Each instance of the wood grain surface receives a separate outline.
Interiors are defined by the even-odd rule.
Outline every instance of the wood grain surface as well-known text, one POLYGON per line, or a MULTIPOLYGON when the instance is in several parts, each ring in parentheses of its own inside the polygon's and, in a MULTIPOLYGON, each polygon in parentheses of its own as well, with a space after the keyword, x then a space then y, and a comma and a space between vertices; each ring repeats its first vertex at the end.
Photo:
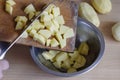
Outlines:
MULTIPOLYGON (((52 1, 52 0, 25 0, 26 1, 22 0, 15 0, 16 4, 17 5, 13 6, 13 13, 14 14, 10 15, 5 11, 5 0, 0 0, 0 41, 12 42, 12 41, 16 39, 16 38, 21 32, 22 31, 17 31, 15 30, 15 26, 16 24, 14 20, 16 17, 17 16, 27 16, 24 12, 24 8, 31 3, 34 5, 37 11, 40 11, 44 5, 52 1)), ((65 25, 71 28, 73 28, 74 32, 75 34, 76 32, 76 24, 74 22, 74 16, 78 16, 76 15, 74 15, 73 12, 73 8, 71 8, 71 4, 67 2, 54 1, 53 3, 57 6, 60 7, 61 14, 64 16, 65 21, 65 25)), ((47 47, 35 41, 30 37, 26 38, 22 38, 17 41, 17 43, 29 46, 33 46, 42 48, 46 48, 50 49, 52 48, 51 47, 47 47)), ((56 49, 59 50, 72 52, 74 50, 75 40, 75 35, 74 37, 67 39, 67 46, 61 49, 59 48, 61 47, 53 47, 52 49, 56 49)))
MULTIPOLYGON (((29 49, 30 48, 25 46, 19 45, 15 45, 8 53, 6 58, 10 63, 10 69, 6 71, 4 71, 4 78, 1 80, 120 80, 120 42, 117 42, 112 36, 111 29, 114 24, 118 22, 120 22, 120 4, 120 0, 111 0, 112 2, 113 8, 111 12, 105 15, 98 14, 101 22, 101 24, 99 28, 99 30, 103 33, 105 41, 105 51, 102 59, 100 63, 92 70, 82 75, 80 75, 73 77, 66 78, 62 77, 55 76, 47 73, 38 68, 36 64, 33 61, 30 55, 29 49)), ((84 0, 85 1, 87 1, 88 0, 86 0, 84 0)), ((90 0, 89 0, 88 1, 89 3, 90 0)))

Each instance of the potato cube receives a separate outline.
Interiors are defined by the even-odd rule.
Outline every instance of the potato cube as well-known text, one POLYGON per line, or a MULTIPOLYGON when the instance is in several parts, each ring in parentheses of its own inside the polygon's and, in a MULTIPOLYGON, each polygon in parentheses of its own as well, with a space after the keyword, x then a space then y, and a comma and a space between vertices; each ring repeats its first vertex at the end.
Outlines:
POLYGON ((14 6, 16 4, 14 0, 6 0, 6 4, 8 4, 12 6, 14 6))
POLYGON ((62 41, 62 34, 61 36, 60 32, 57 32, 55 35, 56 38, 59 42, 62 41))
POLYGON ((82 61, 82 56, 80 54, 76 59, 75 61, 78 63, 81 63, 82 61))
POLYGON ((61 34, 65 34, 67 31, 68 30, 70 29, 68 26, 62 25, 60 26, 60 30, 59 30, 61 34))
POLYGON ((54 7, 52 10, 52 12, 55 18, 56 17, 60 15, 60 8, 58 7, 54 7))
POLYGON ((55 58, 57 62, 61 62, 66 60, 67 58, 68 60, 68 54, 65 52, 61 52, 57 54, 55 58))
POLYGON ((45 27, 41 22, 40 24, 39 20, 35 20, 32 24, 31 27, 32 27, 36 30, 43 29, 45 27))
POLYGON ((46 40, 45 39, 42 35, 36 33, 35 35, 34 33, 33 39, 38 42, 44 45, 45 45, 46 40))
POLYGON ((32 37, 38 32, 34 29, 32 29, 29 33, 30 36, 32 37))
POLYGON ((71 63, 69 58, 64 61, 63 62, 61 66, 61 67, 65 69, 69 69, 71 67, 71 63))
POLYGON ((50 19, 52 19, 50 15, 46 14, 41 15, 43 14, 41 14, 40 21, 43 22, 47 22, 52 20, 50 19))
POLYGON ((79 47, 78 50, 80 54, 84 55, 88 55, 89 47, 87 43, 86 42, 82 42, 79 47))
POLYGON ((70 38, 74 36, 75 36, 74 32, 72 28, 70 28, 70 30, 69 28, 63 36, 65 38, 70 38))
POLYGON ((50 14, 51 13, 53 8, 56 7, 54 4, 51 4, 44 10, 50 14))
POLYGON ((82 68, 86 63, 86 60, 84 56, 82 56, 82 62, 80 63, 81 65, 82 68))
POLYGON ((67 71, 67 73, 71 73, 76 72, 78 71, 74 68, 69 68, 67 71))
POLYGON ((84 66, 86 62, 86 60, 84 56, 81 56, 81 62, 77 62, 77 60, 73 66, 75 68, 80 68, 84 66))
POLYGON ((53 14, 49 14, 49 15, 51 18, 52 20, 54 18, 53 14))
POLYGON ((54 25, 52 21, 47 21, 49 22, 45 22, 46 28, 50 30, 52 33, 53 31, 53 35, 55 31, 56 33, 58 30, 58 28, 54 25))
POLYGON ((65 23, 64 19, 62 15, 55 17, 55 21, 57 21, 60 25, 65 24, 65 23))
POLYGON ((48 51, 46 51, 42 53, 42 56, 47 60, 51 60, 53 57, 51 54, 50 55, 48 51))
POLYGON ((53 64, 56 68, 60 69, 61 67, 61 62, 54 62, 53 64))
POLYGON ((15 19, 16 22, 20 22, 19 21, 23 23, 25 26, 28 20, 26 16, 17 16, 15 19))
POLYGON ((81 64, 77 62, 75 62, 73 66, 73 67, 77 69, 81 67, 81 64))
POLYGON ((17 22, 15 29, 16 30, 22 30, 24 28, 24 24, 21 22, 17 22))
POLYGON ((74 61, 75 61, 80 54, 79 55, 78 51, 74 51, 74 53, 70 53, 67 55, 69 55, 71 60, 74 61))
POLYGON ((36 10, 33 5, 34 4, 29 4, 24 10, 25 13, 28 14, 32 12, 36 12, 36 10))
POLYGON ((53 58, 49 61, 54 62, 55 62, 55 58, 59 51, 51 50, 50 49, 49 54, 53 56, 53 58))
POLYGON ((30 12, 28 16, 29 18, 30 21, 35 15, 35 12, 30 12))
POLYGON ((66 39, 62 39, 60 42, 60 48, 64 48, 65 47, 67 43, 66 44, 66 39))
POLYGON ((51 31, 47 30, 39 30, 38 33, 45 37, 47 39, 51 37, 52 33, 51 31))
POLYGON ((53 20, 52 21, 55 26, 57 30, 58 29, 59 29, 60 26, 59 25, 57 21, 53 20))
POLYGON ((22 38, 27 38, 28 37, 28 33, 25 31, 22 36, 22 38))
POLYGON ((6 13, 7 12, 11 15, 12 15, 13 9, 13 8, 10 4, 6 4, 5 9, 6 13))
POLYGON ((46 45, 47 47, 50 46, 51 40, 52 39, 49 39, 46 41, 46 45))
POLYGON ((58 42, 54 37, 51 41, 51 47, 56 47, 60 44, 58 42))
POLYGON ((50 53, 57 55, 60 51, 53 50, 49 50, 49 54, 50 53))

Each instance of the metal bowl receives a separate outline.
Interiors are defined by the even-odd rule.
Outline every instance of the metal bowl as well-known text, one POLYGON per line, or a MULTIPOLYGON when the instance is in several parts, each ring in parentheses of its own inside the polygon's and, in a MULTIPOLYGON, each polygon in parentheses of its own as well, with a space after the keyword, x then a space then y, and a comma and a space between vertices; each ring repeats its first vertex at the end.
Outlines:
POLYGON ((105 44, 104 39, 102 34, 99 30, 98 28, 97 28, 91 23, 81 18, 78 18, 77 28, 76 41, 76 45, 74 46, 78 47, 78 46, 81 42, 86 41, 88 44, 90 48, 90 50, 88 56, 86 57, 87 61, 84 67, 80 68, 77 72, 70 73, 66 73, 62 72, 61 71, 56 69, 52 64, 52 63, 44 59, 42 55, 41 54, 44 50, 45 52, 45 49, 35 48, 36 47, 31 47, 30 51, 31 53, 31 55, 36 64, 43 70, 51 74, 64 77, 74 76, 75 75, 82 74, 91 70, 92 69, 98 64, 102 57, 104 52, 105 44), (39 59, 38 54, 40 54, 41 55, 39 59))

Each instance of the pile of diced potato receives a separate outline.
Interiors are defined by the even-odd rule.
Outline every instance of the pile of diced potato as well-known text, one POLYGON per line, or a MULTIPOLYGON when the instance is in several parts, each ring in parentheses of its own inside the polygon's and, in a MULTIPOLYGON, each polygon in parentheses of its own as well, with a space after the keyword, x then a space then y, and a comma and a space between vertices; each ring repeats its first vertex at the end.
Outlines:
POLYGON ((6 3, 5 8, 6 12, 8 12, 11 16, 13 11, 13 6, 16 4, 14 0, 6 0, 6 3))
MULTIPOLYGON (((86 58, 83 56, 87 56, 89 51, 89 47, 87 43, 86 42, 82 42, 78 48, 79 49, 74 50, 74 52, 72 53, 70 53, 58 51, 51 50, 43 52, 42 55, 45 59, 51 61, 56 68, 61 69, 65 69, 67 73, 70 73, 78 71, 76 70, 82 67, 84 67, 84 66, 86 62, 86 58)), ((42 54, 40 53, 38 56, 39 56, 42 54)))
MULTIPOLYGON (((65 47, 67 43, 67 39, 73 37, 74 37, 74 33, 73 29, 65 25, 65 21, 63 15, 61 15, 60 8, 54 5, 55 4, 51 4, 44 10, 46 11, 42 12, 40 18, 34 21, 27 31, 24 33, 22 37, 25 38, 27 38, 29 36, 33 38, 33 40, 37 41, 39 43, 48 47, 48 46, 51 47, 58 47, 63 48, 65 47)), ((35 16, 37 16, 40 12, 41 11, 36 11, 35 6, 34 8, 33 4, 29 4, 24 10, 24 12, 28 15, 28 19, 26 16, 17 16, 15 20, 16 24, 15 30, 21 30, 25 28, 28 21, 29 20, 30 20, 35 16)), ((16 3, 12 0, 7 0, 6 3, 7 3, 6 6, 6 11, 11 14, 12 14, 12 10, 10 9, 14 9, 11 7, 16 3), (7 5, 12 5, 9 7, 7 7, 7 5)))

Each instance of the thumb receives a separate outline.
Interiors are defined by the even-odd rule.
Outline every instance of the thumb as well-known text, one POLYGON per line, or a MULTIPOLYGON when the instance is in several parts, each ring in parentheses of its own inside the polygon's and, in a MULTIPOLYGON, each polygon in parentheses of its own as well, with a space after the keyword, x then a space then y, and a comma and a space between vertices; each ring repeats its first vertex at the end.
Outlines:
POLYGON ((9 64, 7 60, 0 60, 0 69, 3 70, 7 70, 9 68, 9 64))

